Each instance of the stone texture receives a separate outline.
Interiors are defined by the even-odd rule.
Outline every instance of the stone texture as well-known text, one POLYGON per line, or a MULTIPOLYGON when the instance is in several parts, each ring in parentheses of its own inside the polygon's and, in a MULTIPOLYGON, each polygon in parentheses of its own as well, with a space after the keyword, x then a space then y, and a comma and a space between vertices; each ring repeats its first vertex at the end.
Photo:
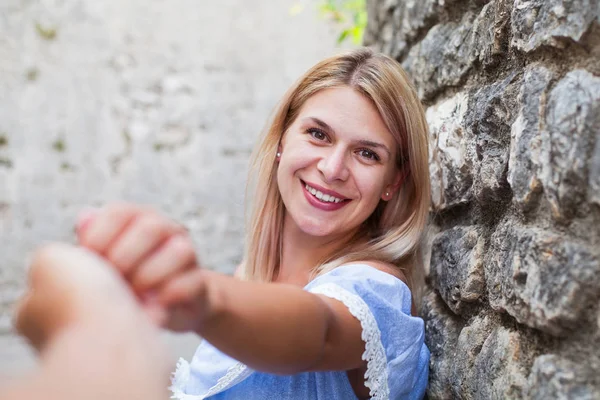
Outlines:
POLYGON ((425 329, 426 336, 425 340, 431 353, 430 370, 430 382, 427 393, 430 398, 435 399, 445 399, 451 397, 451 372, 454 368, 455 364, 453 358, 456 353, 456 348, 455 344, 462 327, 461 321, 449 311, 442 300, 431 290, 425 297, 423 303, 423 309, 421 314, 425 321, 426 331, 425 329))
POLYGON ((432 25, 436 20, 440 12, 457 2, 457 0, 415 0, 401 1, 395 0, 392 5, 390 2, 374 1, 375 7, 379 10, 378 21, 373 20, 368 24, 369 28, 373 26, 385 26, 386 36, 377 38, 377 31, 368 28, 365 42, 367 44, 375 43, 382 50, 396 58, 401 58, 405 56, 410 44, 414 41, 422 30, 432 25), (381 14, 385 9, 385 15, 381 14))
POLYGON ((373 45, 401 61, 415 82, 417 92, 427 106, 426 115, 430 130, 430 152, 432 231, 441 232, 432 240, 425 311, 428 344, 432 350, 430 383, 427 397, 431 399, 497 399, 600 398, 600 380, 597 373, 600 356, 600 248, 600 136, 599 37, 600 27, 600 2, 593 0, 422 0, 374 0, 370 5, 380 13, 368 23, 373 45))
POLYGON ((542 190, 542 185, 540 179, 540 173, 542 165, 541 155, 543 120, 544 122, 544 100, 553 75, 551 71, 539 64, 526 69, 518 100, 519 106, 519 113, 511 129, 511 145, 508 170, 508 180, 513 193, 513 200, 518 204, 522 211, 528 211, 535 205, 542 190))
POLYGON ((470 387, 473 399, 522 399, 527 383, 527 375, 529 368, 529 360, 536 347, 536 343, 518 331, 507 329, 503 327, 498 327, 486 338, 476 358, 471 371, 470 387))
POLYGON ((597 252, 591 248, 554 233, 534 228, 522 228, 507 224, 499 228, 492 236, 490 254, 485 263, 485 274, 490 304, 495 310, 506 311, 521 323, 557 336, 563 336, 587 321, 585 313, 600 293, 600 263, 597 252))
POLYGON ((579 41, 599 15, 600 6, 596 0, 516 0, 512 11, 511 22, 512 40, 510 45, 519 50, 527 52, 533 51, 543 46, 549 46, 563 48, 568 41, 579 41))
MULTIPOLYGON (((508 0, 498 0, 487 3, 477 14, 469 11, 464 15, 460 21, 439 24, 430 29, 422 40, 411 48, 402 64, 412 76, 416 83, 418 92, 421 98, 427 99, 445 87, 458 85, 475 64, 479 62, 488 67, 495 64, 503 53, 508 33, 508 23, 510 4, 508 0)), ((408 24, 415 22, 410 18, 408 24)))
POLYGON ((508 190, 507 173, 510 142, 510 135, 511 125, 516 116, 516 105, 515 101, 517 86, 512 84, 517 75, 514 73, 488 86, 483 87, 470 96, 469 106, 465 118, 465 128, 472 139, 469 144, 469 153, 473 166, 473 194, 479 205, 489 213, 500 203, 504 202, 508 197, 508 190))
POLYGON ((506 51, 506 45, 508 38, 508 32, 511 1, 507 0, 495 0, 488 3, 483 7, 480 13, 474 22, 471 37, 471 46, 472 48, 470 58, 473 60, 479 60, 484 66, 489 67, 496 64, 506 51))
MULTIPOLYGON (((442 364, 432 352, 432 370, 437 373, 431 376, 428 397, 432 399, 462 398, 469 399, 521 399, 527 387, 527 377, 530 365, 537 348, 536 341, 517 331, 499 326, 497 318, 483 314, 471 319, 469 325, 462 327, 457 337, 451 336, 455 341, 454 345, 447 344, 443 358, 447 364, 442 364)), ((455 331, 450 332, 455 335, 455 331)))
POLYGON ((600 206, 600 140, 596 135, 596 141, 595 145, 594 150, 590 159, 588 177, 589 175, 589 184, 588 195, 589 201, 597 206, 600 206))
POLYGON ((410 73, 416 85, 420 97, 424 99, 429 97, 444 87, 457 85, 470 69, 473 61, 470 55, 473 23, 477 15, 470 13, 465 14, 461 21, 439 24, 430 29, 424 39, 413 47, 412 47, 403 63, 404 68, 410 73))
POLYGON ((478 231, 476 227, 455 227, 437 235, 433 243, 432 250, 430 275, 433 283, 433 287, 438 291, 450 309, 454 312, 460 314, 466 303, 471 303, 480 299, 485 292, 485 284, 483 274, 483 262, 485 241, 478 231))
MULTIPOLYGON (((542 143, 543 161, 542 181, 544 186, 545 196, 551 207, 553 217, 559 221, 566 221, 573 217, 580 208, 586 197, 588 182, 594 183, 597 177, 589 176, 589 163, 594 171, 596 156, 592 154, 600 129, 600 79, 584 70, 574 70, 566 75, 554 88, 550 93, 546 112, 544 139, 542 143)), ((595 185, 590 186, 593 198, 595 185)))
POLYGON ((453 366, 450 370, 449 383, 451 390, 452 398, 464 396, 472 396, 474 391, 473 386, 472 374, 474 371, 474 365, 485 341, 495 327, 495 322, 488 316, 477 316, 472 320, 470 324, 462 328, 457 339, 455 344, 456 348, 452 358, 453 366))
MULTIPOLYGON (((119 199, 152 204, 188 227, 197 244, 203 266, 230 273, 240 260, 243 242, 243 204, 248 155, 269 114, 288 86, 313 63, 335 51, 336 32, 317 16, 311 0, 303 13, 291 17, 287 2, 226 0, 218 2, 175 0, 170 2, 66 0, 35 1, 1 0, 0 9, 0 199, 0 332, 10 330, 11 307, 23 289, 25 257, 37 245, 48 240, 73 240, 74 218, 82 207, 119 199)), ((0 374, 17 372, 28 352, 19 350, 20 343, 8 337, 0 343, 0 374)), ((175 356, 192 356, 195 344, 169 337, 175 356)))
POLYGON ((529 398, 537 400, 553 399, 568 400, 572 399, 591 400, 600 398, 600 391, 590 383, 590 372, 597 373, 586 369, 586 363, 576 362, 571 361, 556 355, 546 354, 535 359, 529 378, 527 394, 529 398))
POLYGON ((449 208, 469 201, 471 197, 472 173, 471 161, 467 156, 467 147, 468 143, 464 127, 464 119, 468 104, 468 94, 460 93, 453 97, 428 108, 426 112, 426 116, 430 129, 430 168, 432 191, 432 206, 437 210, 449 208))

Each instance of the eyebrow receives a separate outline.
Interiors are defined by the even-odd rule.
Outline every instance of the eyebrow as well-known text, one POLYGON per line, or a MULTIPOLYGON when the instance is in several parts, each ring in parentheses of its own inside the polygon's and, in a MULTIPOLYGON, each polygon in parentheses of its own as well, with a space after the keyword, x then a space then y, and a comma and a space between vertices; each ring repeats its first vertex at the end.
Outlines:
MULTIPOLYGON (((390 157, 391 153, 387 146, 381 143, 376 142, 368 140, 358 140, 357 143, 366 146, 375 148, 379 148, 387 152, 390 157)), ((330 132, 335 133, 335 132, 328 124, 321 120, 315 117, 309 117, 306 119, 310 120, 325 130, 330 132)))

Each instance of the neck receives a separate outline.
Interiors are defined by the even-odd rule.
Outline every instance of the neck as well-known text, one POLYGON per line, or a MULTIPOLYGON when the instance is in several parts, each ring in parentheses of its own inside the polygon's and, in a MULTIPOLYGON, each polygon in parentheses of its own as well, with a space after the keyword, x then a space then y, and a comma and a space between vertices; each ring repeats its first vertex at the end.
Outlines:
POLYGON ((301 231, 287 214, 284 218, 282 254, 282 261, 275 280, 278 282, 295 284, 303 286, 309 282, 311 271, 323 260, 345 245, 354 234, 354 231, 339 237, 322 237, 309 235, 301 231))

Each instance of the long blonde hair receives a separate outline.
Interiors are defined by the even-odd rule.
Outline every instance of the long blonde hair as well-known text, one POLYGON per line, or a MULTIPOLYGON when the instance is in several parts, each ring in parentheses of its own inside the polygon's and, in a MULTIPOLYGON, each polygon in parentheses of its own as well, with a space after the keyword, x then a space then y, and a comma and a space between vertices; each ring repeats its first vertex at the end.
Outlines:
POLYGON ((276 176, 277 165, 275 156, 282 136, 294 121, 306 100, 320 90, 344 86, 352 88, 372 101, 398 145, 398 168, 408 173, 400 189, 390 201, 380 203, 352 241, 340 251, 323 260, 313 271, 315 276, 326 272, 340 265, 355 261, 379 261, 395 265, 402 269, 414 294, 418 282, 422 277, 422 264, 420 251, 422 235, 427 222, 430 199, 430 188, 428 158, 428 129, 423 108, 407 75, 396 61, 382 54, 377 54, 366 47, 323 60, 304 74, 284 95, 252 156, 247 196, 248 208, 247 234, 244 260, 238 274, 243 279, 268 282, 272 280, 281 262, 282 236, 285 208, 279 192, 276 176))

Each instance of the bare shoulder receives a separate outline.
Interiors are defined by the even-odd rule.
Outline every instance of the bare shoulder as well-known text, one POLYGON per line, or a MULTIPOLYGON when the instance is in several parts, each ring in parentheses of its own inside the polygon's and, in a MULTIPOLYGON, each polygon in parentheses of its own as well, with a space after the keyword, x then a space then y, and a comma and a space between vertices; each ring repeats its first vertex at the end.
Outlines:
POLYGON ((369 260, 367 261, 360 261, 356 263, 358 263, 370 266, 381 271, 389 274, 394 276, 399 279, 403 282, 408 286, 409 284, 407 279, 405 275, 401 269, 394 265, 385 262, 369 260))

